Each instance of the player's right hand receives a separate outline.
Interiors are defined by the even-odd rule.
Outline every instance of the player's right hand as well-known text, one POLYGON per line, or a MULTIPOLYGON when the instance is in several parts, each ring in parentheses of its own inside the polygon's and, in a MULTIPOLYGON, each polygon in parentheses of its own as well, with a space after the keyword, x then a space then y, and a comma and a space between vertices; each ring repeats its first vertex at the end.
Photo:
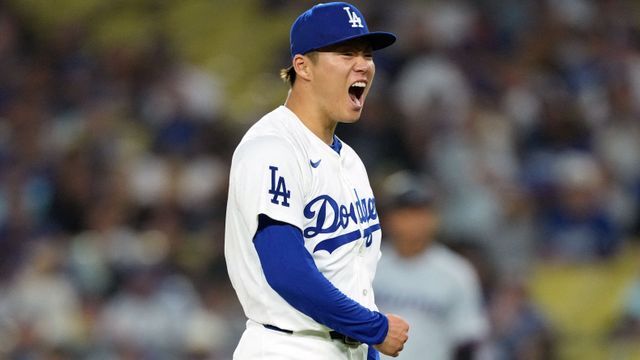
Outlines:
POLYGON ((385 340, 381 343, 374 346, 377 350, 386 355, 394 357, 398 356, 408 338, 409 325, 405 320, 398 316, 393 314, 386 314, 388 321, 388 331, 385 340))

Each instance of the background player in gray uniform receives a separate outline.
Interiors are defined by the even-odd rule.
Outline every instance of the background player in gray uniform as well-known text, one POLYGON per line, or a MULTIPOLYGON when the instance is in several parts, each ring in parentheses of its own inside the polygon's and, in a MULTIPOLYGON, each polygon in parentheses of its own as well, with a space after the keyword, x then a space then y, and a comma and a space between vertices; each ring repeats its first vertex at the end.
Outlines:
POLYGON ((358 120, 375 74, 373 51, 391 45, 395 40, 393 33, 369 32, 363 16, 354 6, 346 3, 318 4, 300 15, 291 28, 291 48, 292 66, 283 74, 292 86, 286 103, 263 117, 249 129, 236 149, 232 161, 225 229, 225 255, 230 278, 248 320, 246 329, 234 354, 235 359, 377 359, 379 352, 397 357, 408 337, 408 324, 398 316, 378 312, 374 300, 372 282, 380 255, 381 230, 373 193, 362 161, 353 150, 333 134, 338 123, 352 123, 358 120))
POLYGON ((402 359, 428 360, 473 359, 480 352, 482 343, 488 335, 488 320, 482 304, 480 287, 475 271, 468 261, 436 241, 439 217, 433 193, 425 182, 413 173, 402 171, 389 176, 383 183, 385 237, 386 241, 382 251, 384 255, 380 263, 381 270, 373 283, 381 310, 396 312, 412 323, 412 338, 407 342, 402 354, 402 359))

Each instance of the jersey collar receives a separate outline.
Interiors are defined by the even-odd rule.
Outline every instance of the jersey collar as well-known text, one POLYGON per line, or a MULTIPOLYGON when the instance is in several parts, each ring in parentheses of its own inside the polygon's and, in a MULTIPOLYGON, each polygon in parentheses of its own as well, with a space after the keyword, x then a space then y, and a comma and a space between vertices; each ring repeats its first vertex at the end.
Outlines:
POLYGON ((333 141, 331 145, 328 145, 323 141, 306 126, 304 124, 298 117, 295 113, 285 106, 281 104, 280 108, 289 115, 287 118, 293 127, 299 128, 310 141, 320 147, 326 151, 331 153, 336 156, 340 157, 343 144, 341 140, 335 135, 333 137, 333 141))

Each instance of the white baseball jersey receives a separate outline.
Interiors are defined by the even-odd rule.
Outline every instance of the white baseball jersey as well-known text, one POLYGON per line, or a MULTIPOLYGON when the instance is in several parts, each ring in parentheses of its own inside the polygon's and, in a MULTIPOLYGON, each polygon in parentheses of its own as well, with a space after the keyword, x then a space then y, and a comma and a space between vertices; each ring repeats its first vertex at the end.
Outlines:
POLYGON ((383 246, 383 255, 380 265, 382 270, 377 276, 374 282, 378 304, 382 311, 398 314, 411 324, 411 335, 399 357, 409 360, 447 360, 452 358, 452 351, 457 343, 472 340, 482 340, 488 333, 488 321, 481 302, 481 294, 476 274, 471 266, 465 259, 440 244, 433 244, 427 251, 410 259, 402 258, 389 246, 383 246))
POLYGON ((264 214, 273 219, 291 224, 302 230, 305 247, 312 256, 320 272, 343 293, 371 310, 376 310, 371 283, 380 257, 381 232, 373 194, 364 165, 353 149, 344 144, 339 154, 315 135, 286 106, 280 106, 262 118, 249 129, 234 152, 231 168, 225 230, 225 255, 230 278, 246 316, 257 323, 268 324, 292 331, 313 330, 328 331, 329 329, 292 307, 270 287, 265 278, 253 240, 258 224, 258 214, 264 214))

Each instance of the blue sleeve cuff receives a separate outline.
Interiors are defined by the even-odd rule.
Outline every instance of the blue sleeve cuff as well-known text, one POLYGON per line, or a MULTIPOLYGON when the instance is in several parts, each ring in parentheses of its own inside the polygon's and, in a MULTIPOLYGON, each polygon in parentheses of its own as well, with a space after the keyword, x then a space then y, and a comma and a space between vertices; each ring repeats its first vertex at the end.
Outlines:
POLYGON ((369 345, 368 349, 367 360, 380 360, 379 352, 372 346, 374 345, 369 345))
POLYGON ((292 225, 276 221, 264 215, 260 215, 258 229, 253 240, 267 281, 271 287, 293 307, 320 323, 334 330, 367 344, 378 344, 384 342, 388 329, 388 320, 383 314, 368 309, 347 296, 339 290, 318 270, 312 257, 304 246, 304 240, 301 230, 292 225))

